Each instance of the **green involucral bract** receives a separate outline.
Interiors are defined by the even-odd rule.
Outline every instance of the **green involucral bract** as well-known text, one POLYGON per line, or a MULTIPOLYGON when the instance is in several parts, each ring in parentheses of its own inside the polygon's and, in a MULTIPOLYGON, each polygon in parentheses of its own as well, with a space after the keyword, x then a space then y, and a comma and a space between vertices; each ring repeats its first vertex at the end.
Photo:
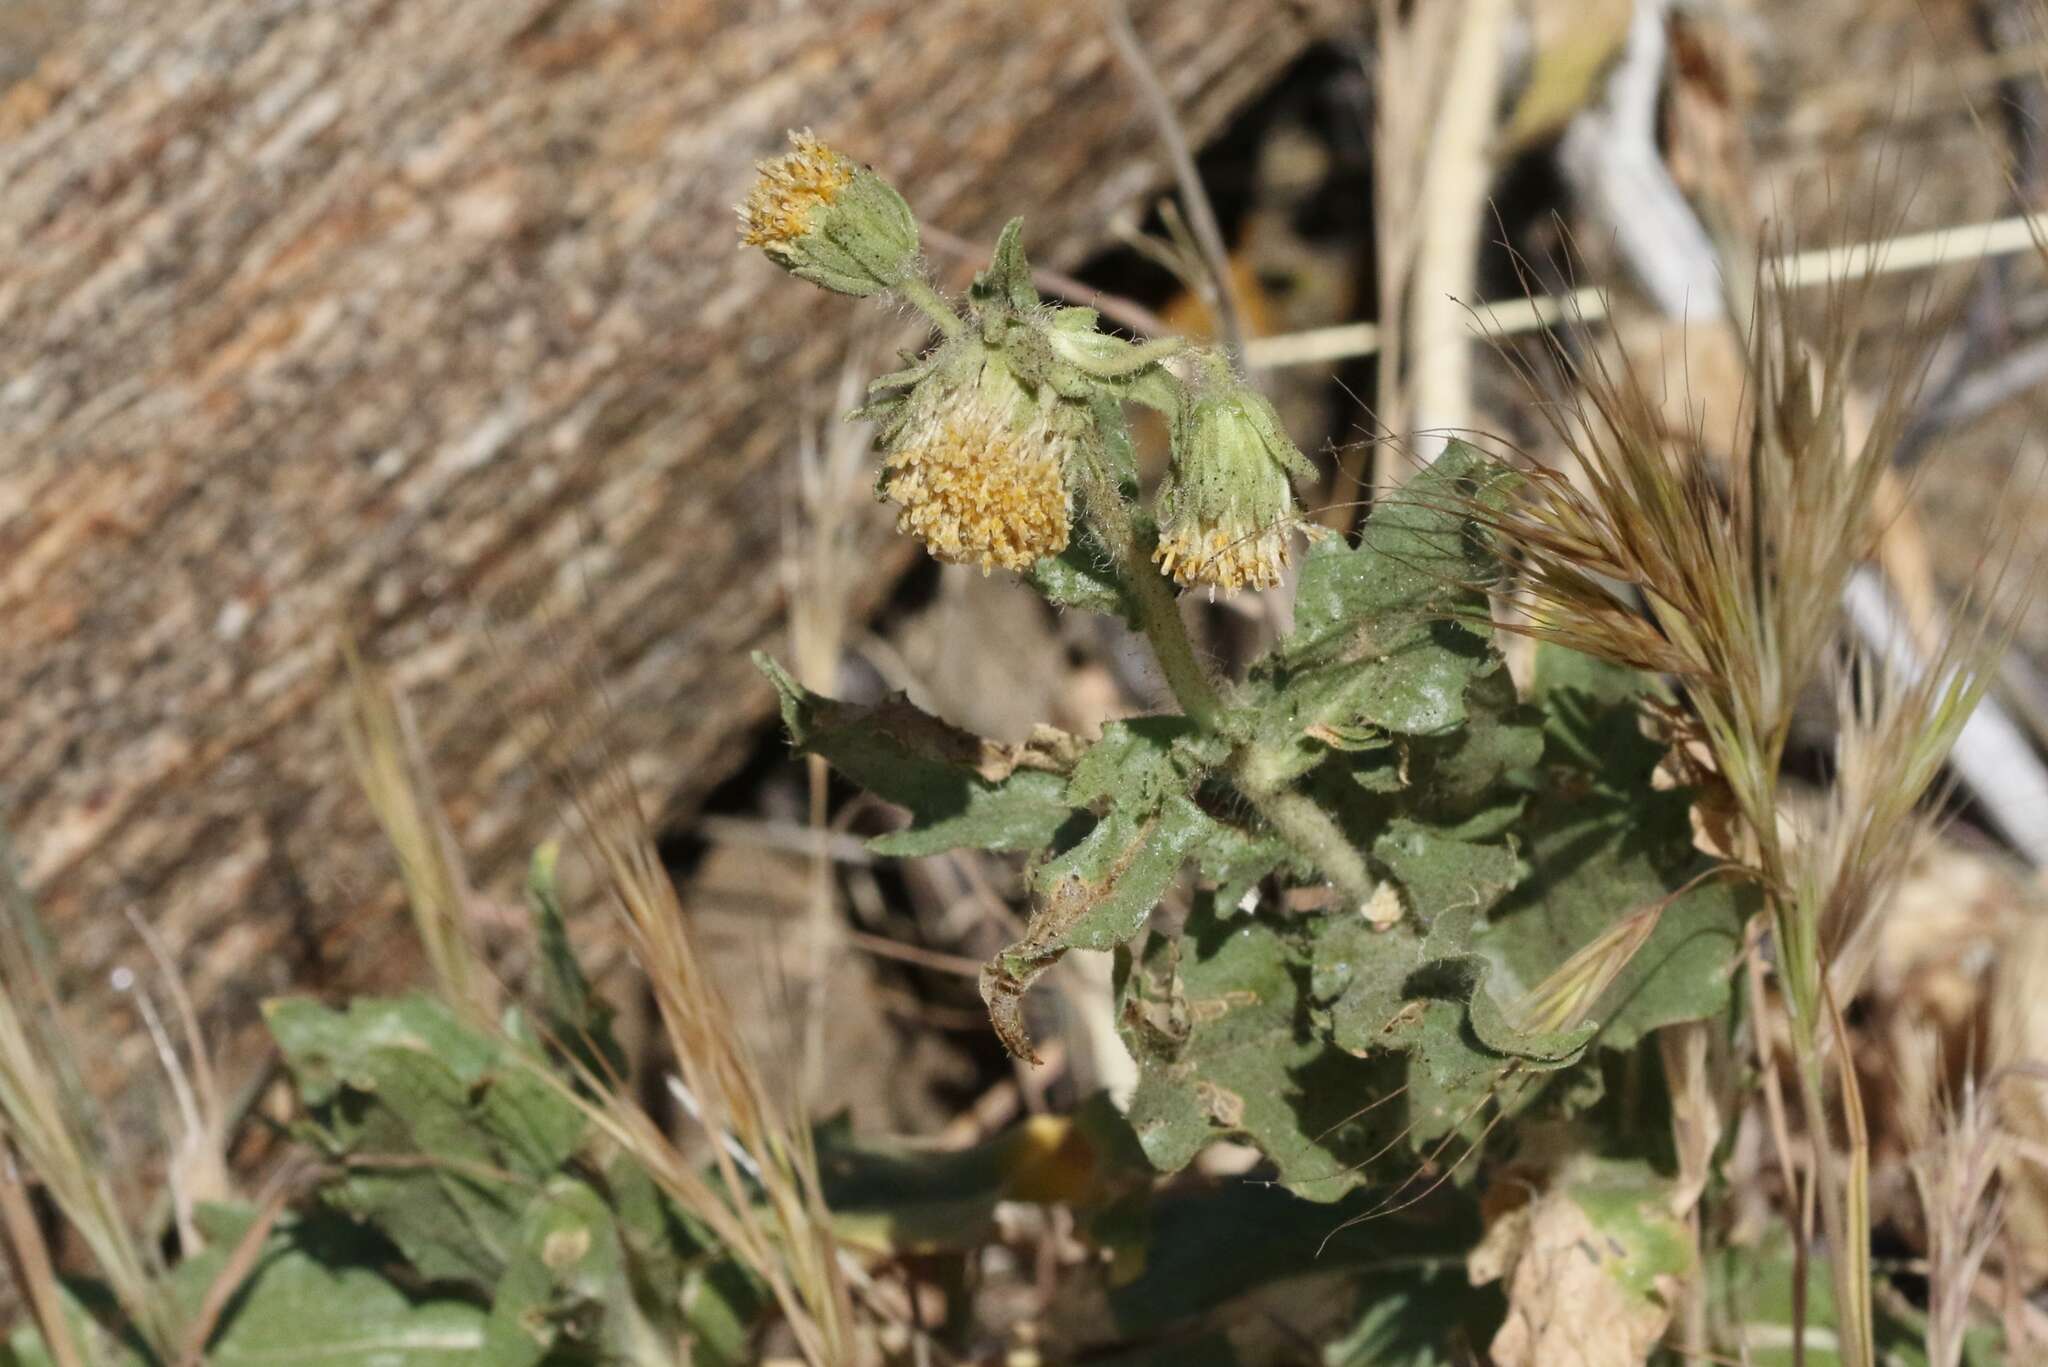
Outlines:
POLYGON ((1173 429, 1172 467, 1157 499, 1159 535, 1154 558, 1181 586, 1228 590, 1276 587, 1290 558, 1289 543, 1299 520, 1290 479, 1313 477, 1314 469, 1286 434, 1271 403, 1216 362, 1203 359, 1198 379, 1183 399, 1173 429))

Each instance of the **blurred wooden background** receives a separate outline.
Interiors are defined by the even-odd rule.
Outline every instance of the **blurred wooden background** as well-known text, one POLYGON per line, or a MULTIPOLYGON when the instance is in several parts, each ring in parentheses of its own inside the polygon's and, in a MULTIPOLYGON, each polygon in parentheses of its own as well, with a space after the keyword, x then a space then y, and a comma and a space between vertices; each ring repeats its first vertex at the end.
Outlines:
MULTIPOLYGON (((335 631, 346 620, 409 692, 458 838, 486 887, 504 890, 559 809, 507 704, 553 639, 538 625, 550 612, 579 615, 610 705, 609 737, 671 818, 685 813, 744 753, 769 703, 744 654, 777 638, 779 552, 799 424, 827 416, 854 312, 735 250, 730 206, 788 126, 808 126, 896 179, 927 221, 984 244, 1014 206, 1029 206, 1033 249, 1054 264, 1084 254, 1112 215, 1165 183, 1167 162, 1091 5, 974 0, 771 3, 767 0, 44 0, 6 5, 0 127, 0 813, 63 956, 67 995, 99 1035, 103 1089, 153 1063, 107 971, 143 957, 129 911, 161 931, 223 1040, 244 1035, 255 999, 294 984, 333 991, 392 986, 415 975, 392 867, 346 765, 335 631)), ((1139 30, 1195 137, 1229 115, 1313 39, 1319 18, 1309 5, 1156 0, 1132 6, 1139 30)), ((599 699, 575 689, 551 703, 587 722, 599 699)), ((858 592, 872 601, 894 569, 882 561, 858 592)))

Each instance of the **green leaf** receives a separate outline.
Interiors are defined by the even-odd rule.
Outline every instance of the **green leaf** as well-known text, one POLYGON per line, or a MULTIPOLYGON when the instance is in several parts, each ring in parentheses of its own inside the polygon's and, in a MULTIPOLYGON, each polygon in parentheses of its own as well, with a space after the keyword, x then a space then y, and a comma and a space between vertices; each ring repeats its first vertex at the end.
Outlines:
MULTIPOLYGON (((523 1360, 485 1352, 485 1313, 464 1300, 410 1295, 375 1270, 389 1259, 389 1251, 376 1236, 331 1215, 286 1215, 279 1221, 227 1309, 209 1345, 205 1361, 225 1367, 429 1367, 461 1363, 519 1367, 523 1360)), ((172 1277, 172 1292, 191 1320, 226 1265, 236 1242, 256 1216, 248 1207, 215 1207, 207 1212, 209 1247, 180 1263, 172 1277)))
POLYGON ((1290 753, 1294 773, 1307 772, 1334 751, 1353 748, 1364 735, 1443 736, 1451 734, 1466 718, 1470 685, 1502 668, 1485 621, 1484 586, 1496 573, 1492 556, 1459 506, 1469 484, 1492 468, 1464 446, 1456 445, 1372 513, 1357 548, 1331 536, 1315 545, 1305 560, 1296 596, 1294 632, 1256 667, 1245 696, 1256 709, 1258 738, 1268 753, 1290 753))
POLYGON ((1074 765, 1066 796, 1071 806, 1080 807, 1109 802, 1129 815, 1142 816, 1157 811, 1170 797, 1185 794, 1199 775, 1200 766, 1184 748, 1198 737, 1198 729, 1190 719, 1175 713, 1106 723, 1101 737, 1074 765))
MULTIPOLYGON (((1589 1042, 1590 1030, 1584 1028, 1552 1034, 1519 1035, 1508 1026, 1475 974, 1463 1000, 1428 1000, 1422 1007, 1409 1053, 1404 1096, 1408 1139, 1418 1152, 1447 1136, 1460 1136, 1473 1144, 1483 1140, 1497 1118, 1516 1114, 1538 1099, 1537 1076, 1575 1063, 1589 1042)), ((1462 1179, 1473 1176, 1472 1165, 1465 1163, 1455 1174, 1462 1179)), ((1464 1155, 1446 1148, 1445 1157, 1462 1160, 1464 1155)))
POLYGON ((997 954, 982 970, 980 988, 998 1036, 1013 1055, 1037 1061, 1021 1016, 1021 999, 1033 983, 1072 949, 1109 950, 1136 936, 1198 841, 1215 825, 1188 798, 1176 796, 1165 801, 1155 814, 1139 817, 1117 804, 1079 842, 1035 868, 1031 881, 1041 900, 1023 939, 997 954))
POLYGON ((977 275, 970 289, 970 297, 976 305, 1001 304, 1019 313, 1029 313, 1039 306, 1040 298, 1032 282, 1030 268, 1021 244, 1023 218, 1010 219, 1001 231, 988 269, 977 275))
MULTIPOLYGON (((1404 905, 1403 921, 1382 931, 1357 915, 1332 917, 1313 923, 1313 989, 1316 1000, 1326 1007, 1333 1041, 1351 1052, 1407 1046, 1422 1021, 1423 1003, 1432 998, 1463 1002, 1471 997, 1476 979, 1471 960, 1473 931, 1492 907, 1524 876, 1524 865, 1513 847, 1463 840, 1436 825, 1407 818, 1390 819, 1373 846, 1374 857, 1400 888, 1404 905)), ((1472 1068, 1490 1079, 1501 1063, 1492 1055, 1472 1061, 1472 1068)))
POLYGON ((644 1310, 637 1297, 613 1213, 595 1191, 577 1179, 558 1177, 528 1206, 521 1223, 519 1244, 495 1290, 486 1336, 490 1358, 508 1363, 564 1360, 642 1364, 648 1367, 671 1359, 679 1325, 658 1326, 657 1317, 644 1310))
POLYGON ((382 1048, 407 1050, 433 1057, 465 1084, 485 1077, 500 1055, 496 1045, 460 1022, 451 1009, 431 997, 415 994, 393 999, 358 998, 344 1011, 334 1011, 309 998, 275 998, 262 1005, 266 1023, 291 1069, 303 1103, 311 1108, 329 1105, 346 1085, 366 1090, 375 1086, 375 1077, 364 1061, 382 1048))
POLYGON ((1213 887, 1213 901, 1219 915, 1230 916, 1246 909, 1245 903, 1254 886, 1269 875, 1283 873, 1302 880, 1312 876, 1313 871, 1286 841, 1274 835, 1257 833, 1220 822, 1212 822, 1213 829, 1199 842, 1195 851, 1199 876, 1213 887))
POLYGON ((526 892, 538 947, 542 994, 550 1036, 596 1079, 621 1079, 627 1076, 625 1056, 613 1032, 614 1009, 595 994, 570 944, 554 875, 560 847, 553 840, 537 848, 530 864, 526 892))
POLYGON ((755 653, 753 661, 779 692, 784 721, 799 752, 819 754, 861 787, 911 810, 912 827, 870 842, 878 853, 901 856, 926 855, 963 847, 997 850, 1034 850, 1044 847, 1073 813, 1062 794, 1078 745, 1058 733, 1022 746, 1003 745, 950 726, 895 695, 873 707, 838 702, 807 691, 765 654, 755 653))
POLYGON ((1333 1201, 1370 1176, 1350 1168, 1385 1143, 1389 1122, 1382 1110, 1355 1114, 1397 1085, 1386 1060, 1361 1060, 1329 1046, 1311 1019, 1308 954, 1300 938, 1262 918, 1221 920, 1207 897, 1200 899, 1179 940, 1155 939, 1119 991, 1120 1030, 1141 1071, 1128 1114, 1149 1159, 1162 1171, 1178 1170, 1212 1139, 1235 1137, 1250 1141, 1276 1163, 1283 1183, 1314 1200, 1333 1201))
POLYGON ((1753 891, 1715 873, 1715 863, 1693 847, 1688 791, 1652 789, 1651 778, 1662 752, 1638 727, 1636 693, 1612 675, 1592 675, 1597 692, 1552 673, 1545 783, 1518 829, 1533 875, 1497 908, 1474 945, 1494 965, 1500 999, 1514 1001, 1629 914, 1664 905, 1648 938, 1584 1014, 1600 1024, 1602 1045, 1624 1049, 1662 1025, 1714 1016, 1726 1008, 1743 925, 1755 905, 1753 891))
MULTIPOLYGON (((1719 1348, 1758 1367, 1792 1367, 1795 1336, 1793 1252, 1788 1232, 1777 1226, 1757 1246, 1726 1245, 1706 1261, 1706 1287, 1719 1321, 1732 1327, 1719 1348)), ((1875 1358, 1888 1367, 1927 1367, 1924 1314, 1880 1286, 1875 1302, 1875 1358)), ((1816 1249, 1811 1259, 1805 1334, 1807 1367, 1837 1367, 1840 1362, 1831 1267, 1823 1249, 1816 1249)), ((1987 1316, 1966 1331, 1963 1356, 1965 1367, 2002 1367, 2008 1360, 1997 1324, 1987 1316)))
POLYGON ((394 1241, 424 1277, 491 1285, 516 1242, 521 1216, 541 1185, 580 1148, 587 1124, 581 1110, 537 1070, 540 1063, 463 1027, 446 1005, 418 996, 389 1001, 360 999, 338 1013, 298 999, 266 1003, 266 1016, 308 1108, 308 1134, 331 1158, 352 1160, 321 1195, 333 1207, 374 1225, 394 1241))
POLYGON ((1416 1328, 1416 1338, 1433 1329, 1435 1342, 1449 1342, 1456 1324, 1488 1326, 1500 1316, 1501 1296, 1497 1289, 1466 1290, 1460 1298, 1448 1283, 1464 1281, 1463 1255, 1480 1236, 1479 1212, 1468 1194, 1447 1190, 1424 1206, 1363 1220, 1379 1202, 1380 1193, 1361 1189, 1334 1203, 1306 1200, 1277 1187, 1253 1181, 1219 1184, 1177 1184, 1153 1200, 1150 1250, 1139 1275, 1110 1289, 1110 1305, 1118 1328, 1128 1336, 1153 1335, 1219 1309, 1226 1320, 1247 1295, 1269 1285, 1299 1278, 1356 1275, 1362 1296, 1397 1294, 1422 1285, 1441 1288, 1447 1299, 1468 1309, 1458 1318, 1416 1328))
MULTIPOLYGON (((56 1285, 61 1311, 84 1362, 92 1367, 144 1367, 145 1361, 130 1343, 117 1343, 114 1337, 88 1309, 81 1299, 81 1290, 94 1301, 111 1306, 112 1297, 101 1284, 62 1277, 56 1285)), ((57 1367, 57 1359, 48 1348, 31 1314, 21 1313, 21 1321, 0 1345, 0 1367, 57 1367)))
POLYGON ((1323 1349, 1323 1367, 1452 1367, 1477 1360, 1476 1347, 1487 1343, 1502 1314, 1501 1295, 1495 1287, 1472 1287, 1460 1257, 1434 1267, 1367 1277, 1360 1288, 1356 1321, 1350 1331, 1323 1349))
POLYGON ((1517 701, 1513 682, 1504 668, 1475 676, 1466 688, 1466 723, 1448 735, 1420 737, 1404 741, 1410 781, 1407 789, 1411 802, 1437 817, 1471 811, 1475 803, 1499 802, 1499 788, 1504 780, 1517 779, 1538 765, 1544 752, 1543 712, 1517 701))
POLYGON ((643 1311, 675 1341, 687 1337, 704 1367, 722 1367, 751 1362, 750 1341, 754 1327, 773 1301, 769 1290, 719 1247, 709 1233, 683 1212, 628 1155, 621 1154, 606 1168, 603 1185, 633 1288, 643 1311))
POLYGON ((1049 601, 1057 606, 1076 608, 1119 618, 1129 624, 1135 624, 1137 608, 1116 572, 1113 560, 1100 544, 1084 519, 1075 523, 1067 547, 1057 556, 1039 558, 1024 577, 1049 601))

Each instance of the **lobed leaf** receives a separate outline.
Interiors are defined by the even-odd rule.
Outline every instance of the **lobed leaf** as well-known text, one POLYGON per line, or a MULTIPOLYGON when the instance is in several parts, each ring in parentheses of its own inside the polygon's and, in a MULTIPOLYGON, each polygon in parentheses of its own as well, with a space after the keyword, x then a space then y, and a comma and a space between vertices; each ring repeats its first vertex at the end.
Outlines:
POLYGON ((1301 938, 1262 918, 1223 920, 1207 897, 1200 898, 1179 940, 1155 939, 1119 987, 1119 1026, 1141 1072, 1128 1114, 1148 1158, 1163 1171, 1178 1170, 1212 1139, 1231 1137, 1254 1143, 1277 1165, 1282 1183, 1316 1201, 1333 1201, 1370 1177, 1352 1167, 1383 1144, 1389 1124, 1381 1113, 1352 1114, 1390 1089, 1394 1078, 1384 1060, 1361 1060, 1332 1047, 1312 1020, 1307 949, 1301 938))
POLYGON ((912 826, 870 842, 878 853, 901 856, 926 855, 964 847, 998 850, 1033 850, 1044 847, 1074 812, 1064 797, 1065 777, 1081 747, 1072 739, 1054 731, 1025 745, 1002 745, 953 727, 895 695, 875 706, 849 704, 812 694, 765 654, 756 653, 753 660, 778 690, 784 721, 799 752, 820 754, 855 783, 911 811, 912 826))

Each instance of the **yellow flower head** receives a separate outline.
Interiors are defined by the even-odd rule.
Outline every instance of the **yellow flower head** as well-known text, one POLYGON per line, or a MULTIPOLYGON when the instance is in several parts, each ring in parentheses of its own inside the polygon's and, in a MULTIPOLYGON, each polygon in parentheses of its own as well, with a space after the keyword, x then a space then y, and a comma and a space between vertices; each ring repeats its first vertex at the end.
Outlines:
POLYGON ((1208 586, 1211 590, 1265 589, 1278 586, 1290 558, 1288 538, 1292 522, 1272 521, 1260 526, 1241 514, 1227 512, 1211 521, 1197 517, 1174 522, 1163 528, 1152 558, 1182 587, 1208 586))
POLYGON ((932 555, 945 562, 979 565, 985 574, 997 566, 1023 573, 1041 558, 1058 554, 1068 546, 1071 500, 1064 469, 1069 442, 1041 418, 1019 423, 1016 405, 973 386, 952 392, 906 425, 886 458, 882 487, 899 508, 898 529, 923 541, 932 555))
POLYGON ((789 133, 792 151, 758 164, 759 177, 740 210, 742 244, 749 247, 788 246, 809 232, 817 210, 832 205, 857 174, 855 164, 805 131, 789 133))
POLYGON ((1289 538, 1299 521, 1288 476, 1310 468, 1285 434, 1271 405, 1219 366, 1211 366, 1175 424, 1173 466, 1158 502, 1160 533, 1153 557, 1180 586, 1230 590, 1277 587, 1290 557, 1289 538))
POLYGON ((917 269, 919 242, 916 222, 902 196, 871 170, 857 165, 807 132, 791 132, 792 151, 760 164, 754 187, 739 208, 741 247, 759 247, 774 263, 815 284, 853 296, 869 296, 900 285, 917 269))

